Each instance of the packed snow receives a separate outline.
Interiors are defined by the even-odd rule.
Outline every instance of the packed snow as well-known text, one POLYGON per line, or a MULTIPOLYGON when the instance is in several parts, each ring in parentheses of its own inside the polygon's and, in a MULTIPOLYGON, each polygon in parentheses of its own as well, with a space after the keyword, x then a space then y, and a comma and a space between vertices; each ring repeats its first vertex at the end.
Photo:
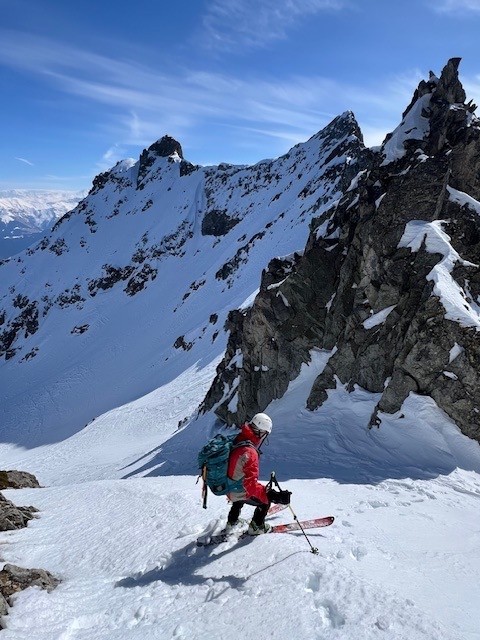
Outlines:
POLYGON ((364 328, 367 330, 384 323, 389 314, 392 312, 396 305, 392 305, 372 315, 367 319, 363 323, 364 328))
POLYGON ((455 343, 453 347, 450 349, 449 358, 449 363, 452 363, 464 350, 464 348, 459 345, 457 344, 459 343, 455 343))
POLYGON ((480 214, 480 202, 467 194, 461 191, 455 189, 447 185, 447 190, 449 194, 449 199, 461 206, 466 206, 473 210, 478 214, 480 214))
POLYGON ((441 229, 445 222, 444 220, 429 222, 415 220, 408 223, 398 246, 410 248, 412 252, 419 251, 423 244, 429 253, 438 253, 444 257, 428 274, 427 279, 434 282, 433 294, 439 298, 446 311, 445 318, 454 321, 465 327, 474 327, 480 331, 480 318, 479 307, 466 294, 454 279, 451 274, 454 265, 458 262, 466 266, 477 268, 477 266, 461 258, 450 243, 450 237, 441 229))
POLYGON ((393 132, 388 139, 383 145, 381 150, 384 156, 382 167, 402 158, 406 155, 406 151, 404 143, 408 140, 423 140, 428 135, 430 126, 429 118, 422 115, 428 108, 432 94, 429 93, 417 99, 400 124, 393 132))
MULTIPOLYGON (((200 485, 196 485, 196 452, 217 429, 212 415, 191 415, 214 371, 190 368, 174 384, 100 417, 66 441, 26 451, 11 450, 4 459, 6 466, 34 470, 45 488, 4 492, 18 504, 32 504, 40 509, 39 517, 22 530, 0 534, 4 561, 47 569, 63 580, 50 594, 33 587, 16 595, 2 634, 6 640, 73 640, 179 639, 192 640, 235 638, 244 640, 305 638, 439 640, 476 640, 480 639, 479 552, 480 449, 477 443, 464 437, 432 400, 411 394, 398 414, 382 416, 382 427, 369 430, 365 425, 379 397, 356 387, 350 394, 339 382, 324 405, 313 413, 303 408, 313 382, 333 352, 315 351, 283 398, 266 408, 275 425, 261 460, 261 476, 265 482, 274 469, 282 487, 292 491, 292 507, 300 520, 332 514, 336 519, 330 528, 306 531, 320 555, 313 555, 301 532, 235 540, 205 548, 195 546, 198 535, 219 532, 225 524, 228 507, 225 498, 209 496, 208 510, 201 509, 200 485), (181 429, 174 427, 181 417, 190 417, 181 429)), ((291 521, 292 517, 287 509, 272 518, 275 523, 291 521)), ((244 507, 245 518, 253 511, 244 507)))

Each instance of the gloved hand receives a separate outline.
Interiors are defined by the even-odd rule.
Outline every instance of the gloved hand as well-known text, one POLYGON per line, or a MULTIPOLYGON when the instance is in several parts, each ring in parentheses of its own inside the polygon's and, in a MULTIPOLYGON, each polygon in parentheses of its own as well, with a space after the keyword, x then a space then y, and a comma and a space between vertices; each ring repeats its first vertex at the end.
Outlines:
POLYGON ((277 490, 270 489, 267 494, 269 501, 273 503, 286 505, 290 504, 290 500, 291 492, 287 490, 275 491, 277 490))

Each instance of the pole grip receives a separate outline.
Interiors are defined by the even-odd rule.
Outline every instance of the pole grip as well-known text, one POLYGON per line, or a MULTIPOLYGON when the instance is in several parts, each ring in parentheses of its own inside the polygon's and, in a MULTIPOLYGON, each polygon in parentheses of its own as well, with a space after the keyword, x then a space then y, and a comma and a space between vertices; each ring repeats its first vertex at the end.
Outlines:
MULTIPOLYGON (((294 519, 298 524, 299 527, 307 541, 313 554, 318 554, 318 549, 312 545, 308 537, 300 523, 290 503, 289 502, 288 506, 292 514, 294 519)), ((271 478, 275 483, 275 484, 281 492, 281 488, 276 478, 275 472, 271 472, 271 478)))

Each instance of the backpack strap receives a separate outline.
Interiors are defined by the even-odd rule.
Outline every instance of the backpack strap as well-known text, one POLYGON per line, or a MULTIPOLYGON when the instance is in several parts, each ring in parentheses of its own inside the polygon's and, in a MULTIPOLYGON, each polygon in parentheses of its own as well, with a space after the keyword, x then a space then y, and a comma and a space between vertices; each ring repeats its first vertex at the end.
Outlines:
MULTIPOLYGON (((254 448, 257 452, 258 454, 258 450, 257 448, 252 442, 248 440, 244 440, 236 444, 231 447, 230 456, 232 452, 232 451, 243 446, 248 447, 254 448)), ((232 481, 233 483, 233 479, 228 476, 228 470, 227 473, 227 479, 232 481)), ((243 479, 240 480, 236 482, 238 482, 239 484, 241 481, 243 486, 243 479)))
POLYGON ((258 449, 251 441, 247 440, 244 440, 232 446, 231 451, 232 451, 237 448, 244 446, 251 447, 257 450, 258 453, 258 449))

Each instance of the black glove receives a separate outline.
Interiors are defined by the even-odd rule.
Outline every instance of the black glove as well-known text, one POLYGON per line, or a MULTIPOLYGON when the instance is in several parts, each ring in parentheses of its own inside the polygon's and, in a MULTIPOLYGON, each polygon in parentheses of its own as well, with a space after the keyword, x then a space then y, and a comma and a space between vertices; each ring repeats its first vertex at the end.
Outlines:
POLYGON ((268 499, 272 503, 287 505, 290 504, 290 500, 291 492, 287 490, 282 490, 278 491, 271 489, 267 492, 268 499))

